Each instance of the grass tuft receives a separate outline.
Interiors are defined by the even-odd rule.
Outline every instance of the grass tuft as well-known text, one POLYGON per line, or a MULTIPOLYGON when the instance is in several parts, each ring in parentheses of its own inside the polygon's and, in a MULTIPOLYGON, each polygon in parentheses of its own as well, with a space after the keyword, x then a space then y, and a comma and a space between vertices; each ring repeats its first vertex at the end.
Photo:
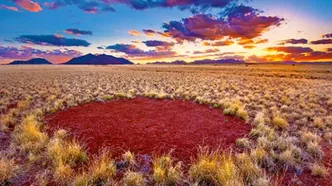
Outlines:
POLYGON ((123 181, 126 186, 140 186, 144 185, 144 181, 143 174, 138 172, 128 171, 124 174, 123 181))

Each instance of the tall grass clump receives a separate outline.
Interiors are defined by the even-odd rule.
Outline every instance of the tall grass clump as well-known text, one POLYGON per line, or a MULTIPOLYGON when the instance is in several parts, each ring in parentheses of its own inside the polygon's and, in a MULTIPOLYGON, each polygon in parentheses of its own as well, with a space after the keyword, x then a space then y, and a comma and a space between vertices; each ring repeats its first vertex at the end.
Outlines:
POLYGON ((181 162, 175 163, 174 162, 170 156, 171 155, 163 155, 163 156, 155 158, 153 161, 153 179, 157 184, 168 185, 173 185, 179 183, 182 177, 182 173, 181 168, 182 168, 182 164, 181 162))
POLYGON ((16 128, 13 136, 13 140, 20 150, 27 152, 36 153, 41 151, 47 145, 48 141, 48 135, 41 131, 41 124, 39 123, 34 115, 29 115, 25 117, 24 116, 22 123, 16 128))
POLYGON ((244 185, 243 178, 240 174, 239 170, 235 163, 234 158, 230 155, 222 154, 217 151, 215 152, 210 152, 203 149, 199 154, 197 159, 191 166, 189 170, 189 175, 192 180, 198 185, 203 184, 201 185, 207 184, 207 185, 211 184, 218 185, 227 185, 231 186, 244 185))

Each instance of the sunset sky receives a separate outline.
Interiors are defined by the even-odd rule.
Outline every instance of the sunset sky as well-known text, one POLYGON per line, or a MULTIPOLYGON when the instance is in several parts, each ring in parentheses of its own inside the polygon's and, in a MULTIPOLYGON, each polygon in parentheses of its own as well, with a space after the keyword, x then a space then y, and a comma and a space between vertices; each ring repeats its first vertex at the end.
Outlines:
POLYGON ((292 61, 332 61, 332 0, 193 0, 32 0, 0 0, 0 64, 8 63, 14 60, 25 60, 38 57, 45 58, 54 63, 60 63, 65 62, 74 57, 90 53, 97 54, 103 53, 120 57, 124 57, 136 63, 143 63, 157 61, 167 61, 184 60, 189 62, 200 59, 240 59, 249 62, 292 61))

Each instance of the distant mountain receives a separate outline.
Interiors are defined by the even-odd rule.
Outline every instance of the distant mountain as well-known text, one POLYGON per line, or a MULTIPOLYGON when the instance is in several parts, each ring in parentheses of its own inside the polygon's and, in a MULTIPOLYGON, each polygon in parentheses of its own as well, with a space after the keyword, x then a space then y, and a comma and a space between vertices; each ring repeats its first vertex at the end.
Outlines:
POLYGON ((31 59, 26 61, 19 61, 21 60, 11 62, 11 63, 8 64, 10 65, 49 65, 53 63, 51 63, 45 59, 41 58, 33 58, 35 59, 31 59))
POLYGON ((214 60, 206 59, 204 60, 197 60, 193 62, 189 63, 192 64, 245 64, 245 61, 241 60, 233 59, 224 59, 214 60))
POLYGON ((180 60, 176 60, 178 61, 169 62, 165 62, 161 61, 163 62, 156 61, 158 62, 152 62, 146 64, 163 64, 167 65, 171 64, 182 65, 189 64, 187 62, 180 60))
POLYGON ((151 62, 146 64, 168 64, 185 65, 183 64, 194 65, 192 64, 196 65, 211 64, 245 64, 246 62, 242 60, 232 59, 224 59, 214 60, 208 59, 204 59, 202 60, 198 60, 191 62, 187 62, 179 60, 178 61, 168 62, 151 62))
POLYGON ((74 58, 67 62, 62 64, 69 65, 113 65, 134 64, 131 62, 123 58, 119 58, 109 55, 104 54, 100 55, 87 54, 87 55, 82 56, 74 58))

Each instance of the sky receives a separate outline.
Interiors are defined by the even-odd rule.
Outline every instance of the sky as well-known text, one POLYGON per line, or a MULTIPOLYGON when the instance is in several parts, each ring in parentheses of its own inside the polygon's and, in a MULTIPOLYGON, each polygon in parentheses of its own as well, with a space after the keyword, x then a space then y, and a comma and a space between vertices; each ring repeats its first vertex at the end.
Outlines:
POLYGON ((27 60, 33 58, 44 58, 54 63, 62 63, 76 57, 90 53, 95 54, 106 54, 126 58, 136 63, 143 63, 159 61, 170 62, 178 60, 191 61, 207 59, 236 59, 251 62, 271 62, 282 61, 317 62, 332 61, 332 0, 310 0, 171 0, 0 0, 0 64, 5 64, 15 60, 27 60))

